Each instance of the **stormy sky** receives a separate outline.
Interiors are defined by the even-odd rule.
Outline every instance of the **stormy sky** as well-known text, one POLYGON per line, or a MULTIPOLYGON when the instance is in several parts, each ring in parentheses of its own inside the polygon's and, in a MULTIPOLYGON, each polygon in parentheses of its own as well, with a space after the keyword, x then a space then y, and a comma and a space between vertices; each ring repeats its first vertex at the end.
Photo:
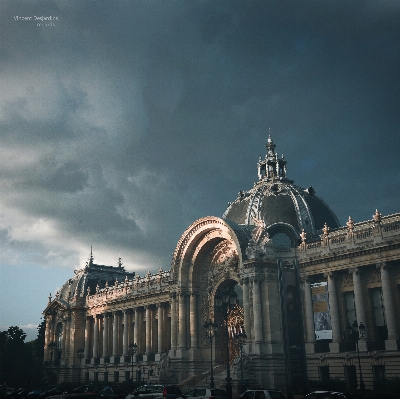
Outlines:
POLYGON ((399 132, 400 78, 400 2, 396 0, 373 1, 139 0, 98 0, 38 1, 1 0, 0 11, 0 331, 11 325, 22 326, 33 339, 50 291, 53 295, 73 273, 73 269, 84 267, 92 245, 95 263, 116 265, 120 256, 126 269, 144 275, 147 270, 170 269, 171 255, 181 234, 195 220, 208 215, 221 216, 239 190, 249 190, 257 179, 256 163, 265 150, 269 129, 277 146, 276 151, 288 161, 288 177, 304 188, 311 184, 344 224, 350 214, 356 222, 371 219, 376 207, 384 215, 400 212, 399 197, 400 136, 399 132))

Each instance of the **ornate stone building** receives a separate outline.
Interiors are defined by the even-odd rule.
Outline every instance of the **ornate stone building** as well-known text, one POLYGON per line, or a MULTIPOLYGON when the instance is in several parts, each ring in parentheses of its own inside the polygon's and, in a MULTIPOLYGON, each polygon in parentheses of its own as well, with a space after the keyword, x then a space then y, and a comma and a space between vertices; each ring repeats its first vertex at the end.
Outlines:
POLYGON ((275 145, 269 136, 266 156, 258 161, 258 180, 250 190, 241 192, 222 217, 205 217, 194 222, 184 233, 176 246, 170 270, 140 276, 125 271, 120 261, 117 267, 96 265, 92 253, 87 265, 66 282, 54 299, 50 298, 44 313, 46 321, 45 361, 48 371, 56 375, 59 381, 106 381, 121 382, 140 378, 146 381, 206 383, 210 382, 210 342, 202 326, 210 319, 219 326, 213 342, 213 368, 216 385, 225 385, 228 364, 234 392, 243 372, 244 380, 253 387, 275 387, 291 395, 293 389, 304 387, 308 380, 340 379, 350 387, 360 385, 357 343, 363 379, 367 389, 373 387, 377 380, 400 375, 399 331, 400 325, 399 293, 400 281, 400 214, 385 216, 376 211, 372 220, 354 224, 351 218, 341 227, 335 215, 310 186, 306 189, 296 186, 286 176, 286 161, 275 154, 275 145), (244 330, 247 336, 241 363, 235 335, 244 330), (361 322, 365 325, 365 337, 359 337, 350 327, 361 322), (137 343, 136 353, 130 357, 130 343, 137 343), (230 298, 231 304, 221 305, 222 296, 230 298))

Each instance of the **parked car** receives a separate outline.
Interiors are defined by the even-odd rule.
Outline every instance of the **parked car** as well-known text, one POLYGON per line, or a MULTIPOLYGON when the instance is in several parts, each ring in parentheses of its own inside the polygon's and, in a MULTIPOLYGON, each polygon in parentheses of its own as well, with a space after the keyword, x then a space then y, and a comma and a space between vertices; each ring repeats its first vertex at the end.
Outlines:
POLYGON ((170 399, 175 399, 183 397, 182 390, 178 387, 173 385, 169 386, 165 386, 160 384, 150 384, 148 385, 144 385, 135 389, 135 390, 126 397, 126 399, 139 399, 137 398, 146 399, 161 399, 165 398, 170 399))
POLYGON ((74 389, 70 392, 71 394, 86 393, 98 393, 105 387, 103 386, 102 386, 90 384, 89 385, 85 385, 78 387, 74 389))
POLYGON ((253 390, 247 390, 241 395, 241 399, 286 399, 286 398, 281 391, 274 389, 257 389, 253 390))
POLYGON ((51 396, 59 395, 65 393, 66 389, 65 387, 61 386, 57 386, 50 389, 46 390, 40 393, 39 395, 39 399, 45 399, 51 396))
POLYGON ((225 390, 221 389, 204 387, 196 387, 186 392, 183 396, 186 399, 196 398, 197 399, 227 399, 228 396, 225 390))
POLYGON ((315 391, 303 396, 303 399, 363 399, 362 395, 357 394, 353 393, 340 392, 332 391, 315 391))
POLYGON ((98 394, 87 392, 89 393, 66 393, 59 395, 50 396, 48 399, 100 399, 100 395, 98 394))
POLYGON ((27 396, 27 399, 39 399, 39 395, 44 392, 46 392, 56 387, 58 387, 58 385, 46 385, 48 386, 43 386, 43 387, 32 390, 27 396))
POLYGON ((103 388, 98 394, 104 399, 125 399, 125 397, 129 394, 128 390, 119 386, 110 386, 108 385, 103 388))

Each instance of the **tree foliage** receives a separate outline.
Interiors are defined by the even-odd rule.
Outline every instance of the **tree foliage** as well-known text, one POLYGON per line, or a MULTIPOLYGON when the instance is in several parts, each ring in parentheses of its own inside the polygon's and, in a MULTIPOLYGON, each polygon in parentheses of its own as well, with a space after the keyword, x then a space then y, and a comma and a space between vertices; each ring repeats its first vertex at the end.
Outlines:
POLYGON ((0 379, 1 383, 11 386, 18 386, 27 385, 38 382, 42 377, 42 371, 44 344, 44 321, 38 326, 38 335, 36 339, 30 342, 25 342, 26 334, 22 329, 16 326, 9 327, 8 330, 0 332, 0 379))

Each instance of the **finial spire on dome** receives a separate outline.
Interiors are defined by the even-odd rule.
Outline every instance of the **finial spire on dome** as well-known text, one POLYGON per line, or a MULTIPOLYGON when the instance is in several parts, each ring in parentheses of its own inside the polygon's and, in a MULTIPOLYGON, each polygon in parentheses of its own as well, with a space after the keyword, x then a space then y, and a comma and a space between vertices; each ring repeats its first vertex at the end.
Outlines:
POLYGON ((92 248, 92 244, 91 246, 91 250, 89 259, 89 263, 88 266, 91 267, 89 266, 93 265, 94 258, 93 255, 92 248))
POLYGON ((286 178, 286 162, 283 157, 279 160, 278 155, 275 151, 276 146, 274 143, 270 133, 270 127, 269 129, 269 134, 266 146, 267 153, 264 160, 260 157, 258 164, 258 174, 259 180, 266 179, 276 180, 280 180, 286 178))

